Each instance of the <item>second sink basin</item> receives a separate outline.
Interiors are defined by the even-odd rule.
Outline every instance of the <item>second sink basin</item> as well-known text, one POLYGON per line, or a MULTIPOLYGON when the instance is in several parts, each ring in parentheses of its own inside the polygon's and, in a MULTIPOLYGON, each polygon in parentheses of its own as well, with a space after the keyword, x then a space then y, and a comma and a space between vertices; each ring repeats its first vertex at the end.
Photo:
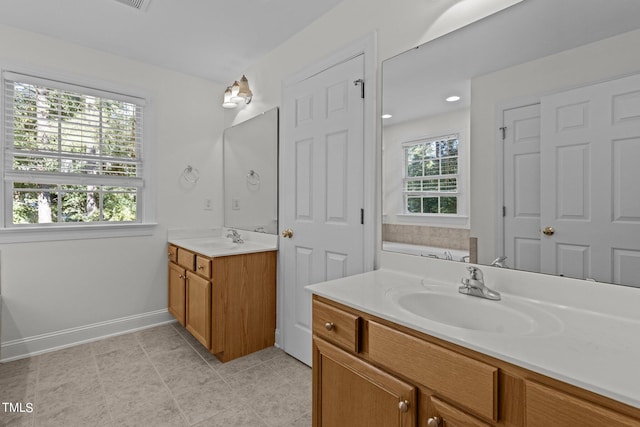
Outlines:
POLYGON ((557 318, 544 310, 529 304, 514 300, 491 301, 471 296, 427 291, 415 291, 406 293, 399 293, 392 297, 401 308, 413 314, 442 324, 465 329, 492 333, 514 335, 544 334, 553 332, 561 328, 561 323, 557 318))

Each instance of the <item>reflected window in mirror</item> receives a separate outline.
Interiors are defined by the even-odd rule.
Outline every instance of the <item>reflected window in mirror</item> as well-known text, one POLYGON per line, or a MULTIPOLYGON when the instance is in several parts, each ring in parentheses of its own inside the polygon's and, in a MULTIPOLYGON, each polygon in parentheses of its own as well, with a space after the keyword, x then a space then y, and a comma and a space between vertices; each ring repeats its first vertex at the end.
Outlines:
POLYGON ((404 158, 404 175, 403 182, 405 214, 436 215, 458 214, 459 180, 459 134, 453 134, 443 137, 429 138, 419 141, 407 142, 403 144, 404 158))

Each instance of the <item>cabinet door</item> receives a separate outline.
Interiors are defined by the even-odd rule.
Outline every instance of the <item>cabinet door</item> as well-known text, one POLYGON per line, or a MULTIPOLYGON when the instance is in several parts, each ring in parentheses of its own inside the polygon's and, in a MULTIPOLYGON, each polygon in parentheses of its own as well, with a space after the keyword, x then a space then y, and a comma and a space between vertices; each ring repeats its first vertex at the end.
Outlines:
POLYGON ((168 310, 178 321, 183 326, 185 325, 186 303, 185 297, 186 287, 186 273, 184 269, 170 261, 169 266, 168 291, 168 310))
POLYGON ((211 341, 211 282, 198 276, 192 272, 187 272, 186 287, 186 322, 185 326, 188 331, 209 350, 211 341))
POLYGON ((313 385, 313 427, 412 427, 416 425, 416 387, 412 386, 314 336, 313 385))
POLYGON ((428 419, 420 423, 421 427, 423 425, 431 427, 490 427, 490 425, 450 405, 435 397, 426 398, 430 400, 429 408, 424 416, 428 419))
POLYGON ((571 427, 577 426, 584 427, 598 427, 602 426, 613 427, 637 427, 640 423, 638 419, 633 419, 613 411, 549 387, 526 380, 526 425, 531 427, 538 426, 571 427))

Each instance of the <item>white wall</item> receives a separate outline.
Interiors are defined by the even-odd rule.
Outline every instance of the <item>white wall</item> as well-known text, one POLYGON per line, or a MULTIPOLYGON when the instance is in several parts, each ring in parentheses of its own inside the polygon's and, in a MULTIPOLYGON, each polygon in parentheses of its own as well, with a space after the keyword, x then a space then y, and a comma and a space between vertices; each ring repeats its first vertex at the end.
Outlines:
MULTIPOLYGON (((372 34, 376 34, 376 54, 377 82, 365 82, 370 87, 374 86, 380 94, 381 64, 384 60, 518 2, 522 0, 490 0, 482 2, 475 0, 441 0, 434 2, 419 0, 344 0, 332 10, 284 43, 245 72, 250 82, 254 97, 252 103, 236 110, 225 111, 225 126, 241 122, 273 107, 281 107, 282 85, 283 80, 340 50, 372 34)), ((381 240, 381 204, 378 198, 375 205, 376 231, 377 240, 381 240)), ((381 159, 379 154, 375 160, 377 198, 381 192, 381 159)), ((381 152, 380 123, 378 120, 375 140, 364 142, 374 146, 376 153, 381 152)), ((279 313, 281 313, 283 290, 278 287, 279 313)), ((378 98, 375 116, 380 117, 380 102, 378 98)), ((282 330, 282 319, 278 314, 278 328, 282 330)))
MULTIPOLYGON (((0 245, 2 272, 2 358, 8 358, 54 346, 65 340, 89 338, 131 325, 166 318, 166 229, 176 227, 203 227, 220 225, 222 221, 222 128, 240 122, 281 104, 281 82, 288 76, 365 36, 377 31, 377 66, 379 71, 381 61, 521 0, 493 0, 480 3, 475 0, 442 0, 435 2, 420 0, 346 0, 246 71, 254 94, 254 101, 241 109, 223 112, 212 99, 221 99, 224 87, 207 81, 69 44, 51 38, 0 26, 0 66, 6 63, 21 63, 99 79, 152 92, 155 111, 155 159, 157 182, 157 231, 149 237, 0 245), (189 164, 201 170, 200 183, 194 188, 187 186, 179 178, 181 171, 189 164), (204 197, 214 199, 214 211, 202 211, 204 197), (96 259, 107 260, 102 266, 96 259)), ((381 147, 378 136, 371 144, 381 147)))
POLYGON ((474 79, 472 84, 471 126, 473 143, 471 147, 472 164, 471 169, 471 236, 478 238, 478 247, 479 263, 488 263, 497 256, 496 245, 496 153, 497 130, 499 126, 496 115, 500 106, 510 106, 523 105, 539 99, 543 95, 627 74, 640 72, 640 57, 636 54, 640 41, 640 30, 637 30, 507 69, 474 79))
POLYGON ((372 33, 377 32, 377 50, 378 72, 382 61, 393 56, 523 0, 488 0, 481 2, 474 0, 440 0, 436 2, 420 0, 344 0, 332 10, 284 43, 245 72, 249 80, 254 96, 252 103, 240 109, 226 111, 225 124, 238 123, 275 106, 281 106, 282 80, 354 42, 372 33))
POLYGON ((153 154, 155 167, 156 209, 157 226, 151 236, 11 244, 0 244, 1 264, 1 292, 3 299, 1 326, 2 360, 50 348, 171 319, 166 312, 167 296, 166 236, 168 227, 211 227, 222 225, 222 147, 223 111, 210 101, 223 93, 222 85, 116 56, 91 50, 37 34, 0 26, 0 67, 17 65, 112 83, 150 94, 155 116, 153 124, 153 154), (196 186, 188 186, 179 176, 188 164, 200 169, 201 178, 196 186), (205 196, 214 199, 214 208, 210 211, 202 210, 205 196))

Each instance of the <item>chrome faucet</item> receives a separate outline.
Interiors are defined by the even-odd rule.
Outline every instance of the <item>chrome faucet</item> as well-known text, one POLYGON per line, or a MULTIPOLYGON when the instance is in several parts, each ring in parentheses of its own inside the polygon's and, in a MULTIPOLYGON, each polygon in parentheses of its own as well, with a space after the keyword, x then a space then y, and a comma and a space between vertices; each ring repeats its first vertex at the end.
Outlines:
POLYGON ((489 265, 491 266, 503 268, 508 268, 507 264, 506 266, 506 261, 507 257, 505 256, 501 256, 492 261, 493 262, 489 265))
POLYGON ((233 229, 229 229, 229 231, 226 237, 232 239, 233 243, 244 243, 244 241, 241 237, 237 230, 233 229))
POLYGON ((502 296, 497 292, 492 290, 485 286, 482 272, 478 267, 469 266, 467 269, 469 273, 469 278, 463 278, 461 282, 463 286, 459 286, 459 292, 463 294, 479 297, 491 300, 500 300, 502 296))

